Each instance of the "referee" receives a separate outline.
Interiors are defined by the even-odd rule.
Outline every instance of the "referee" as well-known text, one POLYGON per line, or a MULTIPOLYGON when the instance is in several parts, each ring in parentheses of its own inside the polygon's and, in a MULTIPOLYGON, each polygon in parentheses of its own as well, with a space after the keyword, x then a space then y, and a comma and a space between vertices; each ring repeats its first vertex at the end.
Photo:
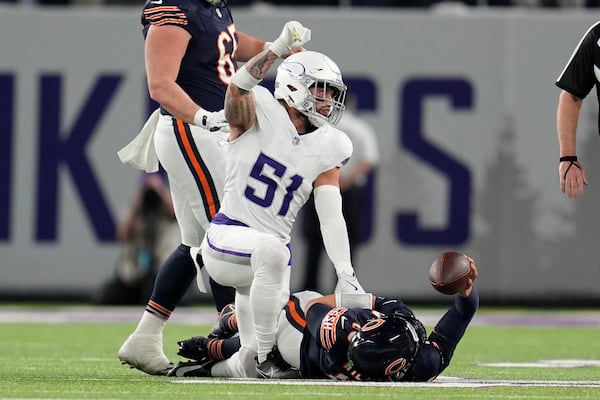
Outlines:
MULTIPOLYGON (((561 90, 559 97, 557 109, 557 128, 559 147, 559 168, 560 190, 570 198, 575 199, 583 194, 584 188, 588 181, 584 167, 578 160, 576 150, 576 135, 578 121, 583 100, 596 85, 596 95, 600 102, 600 88, 598 84, 600 77, 600 20, 590 27, 579 42, 563 70, 555 83, 561 90)), ((600 114, 599 116, 598 126, 600 132, 600 114)))

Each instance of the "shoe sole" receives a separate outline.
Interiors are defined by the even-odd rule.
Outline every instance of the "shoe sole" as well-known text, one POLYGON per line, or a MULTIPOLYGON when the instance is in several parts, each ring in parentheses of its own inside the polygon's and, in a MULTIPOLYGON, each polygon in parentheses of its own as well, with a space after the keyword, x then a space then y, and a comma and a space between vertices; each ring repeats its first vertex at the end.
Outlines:
POLYGON ((131 358, 125 355, 119 354, 118 357, 122 365, 128 365, 132 369, 137 369, 141 371, 150 375, 166 375, 171 369, 175 367, 175 365, 169 362, 165 368, 160 370, 154 369, 145 368, 141 363, 135 361, 131 358))

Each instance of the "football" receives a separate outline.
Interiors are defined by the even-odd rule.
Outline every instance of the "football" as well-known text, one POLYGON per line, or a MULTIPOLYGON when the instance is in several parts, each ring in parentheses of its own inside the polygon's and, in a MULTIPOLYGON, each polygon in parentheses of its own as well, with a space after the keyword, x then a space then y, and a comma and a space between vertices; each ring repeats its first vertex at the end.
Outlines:
POLYGON ((452 251, 446 251, 438 256, 433 262, 429 271, 429 277, 432 287, 441 293, 448 295, 454 295, 466 285, 471 275, 470 263, 468 258, 463 254, 452 251))

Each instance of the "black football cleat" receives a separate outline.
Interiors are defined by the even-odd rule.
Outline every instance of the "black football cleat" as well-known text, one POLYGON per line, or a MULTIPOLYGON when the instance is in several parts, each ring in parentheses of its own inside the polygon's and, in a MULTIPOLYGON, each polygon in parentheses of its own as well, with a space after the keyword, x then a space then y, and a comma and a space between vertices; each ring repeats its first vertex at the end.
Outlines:
POLYGON ((213 327, 207 338, 214 339, 226 339, 231 337, 238 332, 237 318, 236 317, 234 304, 229 304, 224 306, 220 313, 218 318, 213 327))
POLYGON ((197 336, 181 341, 177 342, 179 346, 179 349, 177 354, 185 358, 196 361, 205 361, 208 357, 206 350, 206 342, 208 339, 201 336, 197 336))
POLYGON ((257 378, 262 379, 297 379, 301 378, 299 370, 291 367, 282 357, 276 346, 274 346, 271 352, 267 356, 266 360, 256 366, 257 378))
POLYGON ((204 361, 199 361, 179 362, 177 366, 168 371, 167 376, 172 377, 211 377, 211 368, 217 361, 205 359, 204 361))

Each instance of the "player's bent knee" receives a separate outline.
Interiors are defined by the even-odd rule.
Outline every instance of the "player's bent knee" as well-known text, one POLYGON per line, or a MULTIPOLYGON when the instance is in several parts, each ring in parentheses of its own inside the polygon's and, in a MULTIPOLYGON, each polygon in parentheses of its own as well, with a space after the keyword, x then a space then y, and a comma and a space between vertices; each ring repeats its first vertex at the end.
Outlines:
POLYGON ((261 240, 261 241, 255 248, 252 254, 251 259, 252 266, 255 271, 265 268, 268 269, 283 269, 287 268, 290 255, 289 249, 282 242, 275 238, 261 240))

